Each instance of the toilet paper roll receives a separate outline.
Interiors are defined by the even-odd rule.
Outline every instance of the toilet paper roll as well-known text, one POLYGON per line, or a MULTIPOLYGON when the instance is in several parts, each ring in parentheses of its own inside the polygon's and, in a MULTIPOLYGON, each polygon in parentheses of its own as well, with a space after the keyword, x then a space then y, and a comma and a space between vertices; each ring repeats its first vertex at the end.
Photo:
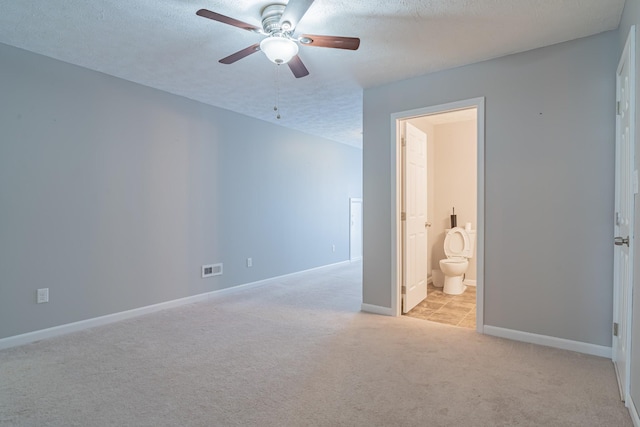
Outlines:
POLYGON ((467 231, 471 231, 471 224, 472 223, 468 222, 465 225, 465 230, 467 231))

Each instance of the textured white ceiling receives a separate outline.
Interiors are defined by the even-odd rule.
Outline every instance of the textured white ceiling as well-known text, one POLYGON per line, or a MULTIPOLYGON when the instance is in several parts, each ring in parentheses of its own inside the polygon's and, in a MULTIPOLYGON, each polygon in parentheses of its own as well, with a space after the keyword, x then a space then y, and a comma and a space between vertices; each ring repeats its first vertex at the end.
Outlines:
POLYGON ((280 69, 280 103, 282 118, 277 120, 274 113, 276 67, 259 52, 230 65, 218 64, 219 59, 259 41, 262 36, 195 15, 198 9, 205 8, 260 27, 260 10, 272 0, 0 0, 0 42, 281 125, 356 146, 362 145, 362 89, 428 73, 553 44, 617 28, 625 0, 316 0, 298 25, 297 33, 360 37, 361 45, 358 51, 301 46, 300 55, 311 74, 295 80, 286 66, 280 69))

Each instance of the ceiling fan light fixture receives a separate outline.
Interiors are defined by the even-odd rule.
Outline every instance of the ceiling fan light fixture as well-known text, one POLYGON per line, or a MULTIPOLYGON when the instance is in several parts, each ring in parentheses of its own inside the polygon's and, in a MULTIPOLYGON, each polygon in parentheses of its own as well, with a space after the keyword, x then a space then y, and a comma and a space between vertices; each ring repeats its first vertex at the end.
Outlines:
POLYGON ((271 36, 262 40, 260 44, 260 48, 265 54, 269 60, 277 64, 284 64, 290 61, 298 52, 298 45, 292 40, 285 37, 271 36))

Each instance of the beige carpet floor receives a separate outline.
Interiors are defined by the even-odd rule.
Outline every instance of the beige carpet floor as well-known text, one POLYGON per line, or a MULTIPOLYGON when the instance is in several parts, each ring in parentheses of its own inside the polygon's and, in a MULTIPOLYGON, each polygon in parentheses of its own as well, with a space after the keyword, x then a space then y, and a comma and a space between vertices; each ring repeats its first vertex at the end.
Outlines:
POLYGON ((361 313, 361 263, 331 267, 275 281, 267 285, 93 329, 0 351, 0 426, 512 426, 632 426, 630 417, 619 397, 611 360, 481 335, 474 331, 406 317, 395 318, 361 313))

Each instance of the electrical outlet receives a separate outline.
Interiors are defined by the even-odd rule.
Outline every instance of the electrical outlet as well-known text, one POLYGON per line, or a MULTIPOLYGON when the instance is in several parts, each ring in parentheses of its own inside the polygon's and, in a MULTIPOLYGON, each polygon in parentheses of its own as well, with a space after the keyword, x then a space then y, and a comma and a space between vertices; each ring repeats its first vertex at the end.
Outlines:
POLYGON ((335 252, 336 251, 336 247, 334 243, 332 246, 332 252, 335 252))
POLYGON ((248 267, 252 267, 252 258, 247 258, 246 262, 247 266, 248 267))
POLYGON ((37 289, 37 302, 38 304, 42 303, 46 303, 49 302, 49 288, 40 288, 42 289, 37 289))

